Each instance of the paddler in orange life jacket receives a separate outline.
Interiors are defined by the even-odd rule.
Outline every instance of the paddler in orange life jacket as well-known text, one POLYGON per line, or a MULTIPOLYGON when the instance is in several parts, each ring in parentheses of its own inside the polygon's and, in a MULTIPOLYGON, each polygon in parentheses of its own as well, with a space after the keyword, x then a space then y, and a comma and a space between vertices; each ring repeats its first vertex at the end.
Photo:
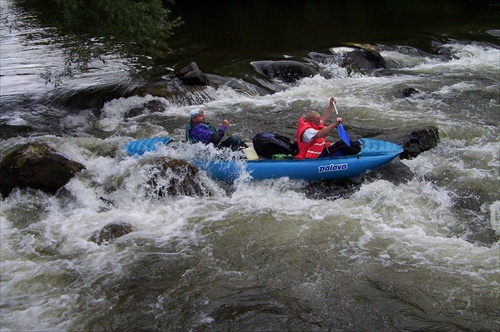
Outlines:
POLYGON ((300 118, 297 129, 296 136, 299 151, 295 158, 299 159, 318 158, 333 156, 350 155, 354 155, 360 152, 360 144, 356 141, 352 141, 350 147, 341 140, 333 144, 325 140, 327 135, 342 122, 342 117, 337 117, 333 123, 327 126, 324 125, 330 117, 333 109, 333 105, 336 101, 335 97, 332 97, 328 107, 321 117, 316 111, 310 111, 304 116, 300 118))

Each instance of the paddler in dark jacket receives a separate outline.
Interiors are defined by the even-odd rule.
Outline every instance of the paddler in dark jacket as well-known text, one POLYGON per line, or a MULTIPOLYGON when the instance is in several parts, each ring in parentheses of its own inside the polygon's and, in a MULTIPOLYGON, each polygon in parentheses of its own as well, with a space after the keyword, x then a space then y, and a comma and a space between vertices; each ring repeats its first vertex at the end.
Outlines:
POLYGON ((205 121, 204 113, 202 109, 194 109, 190 111, 190 120, 188 124, 186 124, 186 140, 192 143, 202 142, 206 144, 212 143, 215 146, 221 148, 231 148, 233 151, 243 149, 248 147, 238 136, 233 135, 221 142, 229 125, 229 120, 224 119, 218 130, 205 121))

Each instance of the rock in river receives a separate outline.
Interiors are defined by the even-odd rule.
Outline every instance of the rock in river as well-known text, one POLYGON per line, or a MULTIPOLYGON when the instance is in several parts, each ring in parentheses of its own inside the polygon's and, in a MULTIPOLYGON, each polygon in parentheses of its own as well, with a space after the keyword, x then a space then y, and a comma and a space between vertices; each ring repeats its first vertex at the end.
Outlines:
POLYGON ((62 187, 67 184, 74 175, 85 168, 82 164, 69 160, 47 145, 40 143, 28 143, 17 148, 5 156, 0 163, 0 191, 3 197, 7 197, 15 187, 23 188, 30 187, 54 194, 62 187))

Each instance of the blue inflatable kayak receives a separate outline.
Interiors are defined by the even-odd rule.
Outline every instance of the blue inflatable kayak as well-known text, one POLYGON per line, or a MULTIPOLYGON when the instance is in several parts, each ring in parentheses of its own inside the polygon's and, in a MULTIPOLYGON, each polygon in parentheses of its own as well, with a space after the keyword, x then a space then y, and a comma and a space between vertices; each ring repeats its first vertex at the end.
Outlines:
POLYGON ((396 144, 385 141, 365 138, 359 140, 362 145, 362 150, 358 155, 327 158, 308 159, 298 160, 294 159, 288 160, 274 160, 270 159, 262 160, 238 161, 210 160, 196 160, 190 161, 195 165, 201 169, 205 170, 210 176, 216 179, 226 181, 233 181, 242 175, 246 171, 255 180, 270 179, 284 177, 292 179, 315 180, 335 180, 346 179, 358 176, 369 170, 381 167, 389 163, 403 151, 402 147, 396 144))
POLYGON ((158 138, 152 138, 134 141, 127 144, 124 149, 130 156, 137 155, 142 155, 146 152, 156 151, 161 145, 166 145, 172 141, 172 139, 167 137, 160 137, 158 138))
MULTIPOLYGON (((390 142, 374 139, 364 138, 359 140, 362 146, 362 151, 358 155, 326 158, 295 160, 297 159, 278 159, 240 160, 236 161, 195 159, 189 161, 201 169, 206 171, 208 175, 215 179, 225 181, 234 181, 246 172, 255 180, 270 179, 285 177, 292 179, 313 180, 336 180, 352 178, 362 174, 367 171, 381 167, 389 163, 404 150, 401 146, 390 142)), ((141 155, 147 151, 153 151, 160 144, 167 144, 171 140, 147 139, 141 141, 131 142, 124 149, 131 155, 141 155), (149 140, 157 140, 153 142, 149 140)))

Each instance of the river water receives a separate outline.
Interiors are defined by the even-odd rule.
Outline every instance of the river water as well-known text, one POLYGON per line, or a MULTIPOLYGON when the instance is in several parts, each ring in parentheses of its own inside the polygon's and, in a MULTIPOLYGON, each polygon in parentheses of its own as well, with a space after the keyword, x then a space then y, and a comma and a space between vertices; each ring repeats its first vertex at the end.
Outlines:
MULTIPOLYGON (((145 76, 130 75, 119 61, 111 57, 105 67, 96 63, 89 73, 78 75, 57 88, 45 84, 39 73, 59 67, 62 59, 59 49, 27 40, 30 34, 44 39, 44 30, 31 23, 21 29, 10 29, 4 24, 1 31, 1 155, 23 142, 44 142, 87 168, 54 196, 30 189, 16 190, 1 202, 1 268, 0 327, 2 331, 358 331, 500 331, 500 272, 499 85, 500 54, 497 4, 460 2, 395 1, 354 1, 342 5, 332 1, 211 1, 180 1, 176 9, 187 21, 172 40, 174 52, 145 76), (402 128, 436 126, 440 134, 440 145, 410 160, 395 161, 387 167, 348 182, 316 184, 285 179, 251 182, 244 178, 232 184, 219 183, 202 174, 197 178, 207 195, 156 198, 146 183, 151 171, 140 159, 128 157, 121 151, 126 141, 166 135, 181 141, 190 108, 202 106, 212 123, 226 117, 231 121, 229 132, 250 140, 256 133, 267 130, 293 135, 298 117, 310 108, 324 110, 334 94, 347 131, 353 138, 402 128), (389 69, 368 75, 353 74, 334 64, 323 64, 323 73, 291 84, 272 82, 276 92, 260 93, 270 84, 253 69, 251 61, 288 59, 301 60, 310 52, 326 52, 347 42, 360 42, 378 45, 389 69), (149 95, 124 97, 125 92, 148 81, 164 78, 194 60, 204 72, 232 78, 246 88, 238 89, 231 85, 205 90, 210 99, 199 106, 149 95), (110 223, 129 223, 134 231, 103 246, 89 241, 92 235, 110 223), (160 103, 165 110, 127 118, 126 112, 153 100, 160 103), (419 92, 409 97, 402 97, 400 91, 411 86, 419 92)), ((29 22, 31 17, 10 7, 10 1, 1 0, 2 12, 29 22)), ((162 150, 153 155, 189 156, 193 147, 172 151, 162 150)))

